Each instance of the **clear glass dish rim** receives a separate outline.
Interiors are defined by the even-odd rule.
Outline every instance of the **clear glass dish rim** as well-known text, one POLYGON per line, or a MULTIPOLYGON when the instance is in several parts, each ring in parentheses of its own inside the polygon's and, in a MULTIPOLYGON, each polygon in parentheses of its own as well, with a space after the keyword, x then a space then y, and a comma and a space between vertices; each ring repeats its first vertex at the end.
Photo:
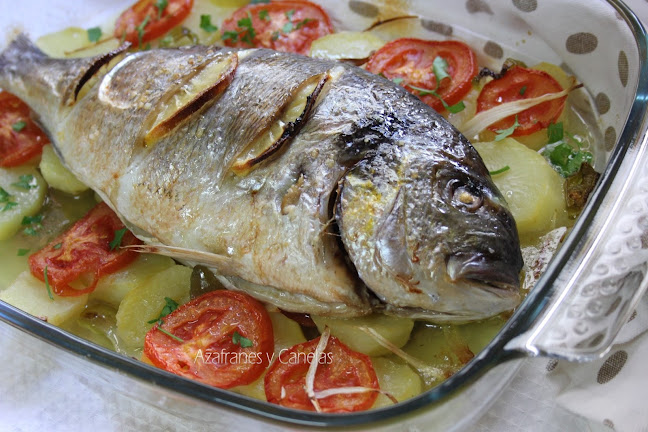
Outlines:
MULTIPOLYGON (((461 370, 438 386, 397 405, 375 410, 345 414, 323 414, 293 410, 192 381, 148 365, 135 359, 121 355, 78 337, 0 301, 0 320, 46 342, 99 365, 125 373, 131 377, 185 396, 257 416, 261 419, 284 422, 295 425, 320 427, 363 426, 383 421, 392 421, 402 416, 415 414, 420 410, 431 408, 496 365, 523 355, 503 350, 508 341, 527 330, 543 309, 556 288, 553 283, 580 241, 588 234, 588 226, 598 209, 599 204, 612 185, 615 175, 628 151, 636 141, 636 128, 648 115, 648 61, 644 53, 639 59, 639 76, 636 94, 625 125, 602 176, 598 187, 560 250, 532 292, 526 298, 489 345, 461 370)), ((620 15, 631 30, 640 53, 648 52, 648 35, 636 16, 621 0, 606 0, 620 15)))

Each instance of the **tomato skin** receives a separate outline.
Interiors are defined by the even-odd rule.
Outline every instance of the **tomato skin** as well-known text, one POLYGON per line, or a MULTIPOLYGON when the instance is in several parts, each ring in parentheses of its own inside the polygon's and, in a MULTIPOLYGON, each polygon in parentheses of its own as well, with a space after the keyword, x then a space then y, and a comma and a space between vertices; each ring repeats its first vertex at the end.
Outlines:
POLYGON ((432 66, 436 57, 441 57, 448 63, 447 71, 451 78, 442 80, 437 90, 438 95, 449 105, 453 105, 461 101, 464 96, 471 90, 472 80, 478 73, 476 55, 468 45, 459 41, 433 41, 410 38, 401 38, 388 43, 373 54, 366 65, 366 69, 375 74, 381 74, 388 79, 402 79, 402 85, 411 93, 415 94, 424 102, 437 111, 442 111, 444 107, 442 102, 438 97, 428 94, 420 96, 418 91, 409 86, 430 90, 434 90, 437 86, 436 79, 432 66))
POLYGON ((194 0, 168 0, 168 4, 162 13, 161 18, 158 9, 155 5, 155 0, 140 0, 123 12, 116 21, 114 36, 119 39, 123 38, 127 41, 131 42, 136 48, 140 44, 138 28, 148 16, 148 21, 144 27, 142 35, 141 42, 144 43, 162 36, 170 30, 181 23, 189 14, 193 6, 194 0))
MULTIPOLYGON (((502 78, 488 82, 483 88, 477 100, 477 112, 485 111, 502 103, 531 98, 562 91, 562 86, 549 74, 543 71, 525 68, 520 66, 514 66, 507 71, 502 78)), ((560 116, 564 107, 567 96, 545 102, 523 111, 517 114, 519 126, 513 131, 512 136, 521 136, 528 135, 555 123, 560 116)), ((495 132, 509 128, 514 124, 516 115, 512 115, 489 126, 489 130, 495 132)))
MULTIPOLYGON (((110 242, 114 239, 116 231, 124 228, 123 224, 111 209, 104 203, 100 203, 69 229, 51 242, 41 250, 31 255, 28 260, 31 272, 34 276, 43 281, 46 265, 48 281, 53 292, 60 296, 79 296, 93 291, 99 279, 104 275, 112 273, 124 267, 136 258, 137 253, 131 250, 118 248, 110 251, 110 242), (76 289, 69 284, 86 275, 92 275, 91 282, 83 289, 76 289)), ((141 243, 133 234, 127 231, 122 238, 121 245, 132 245, 141 243)))
POLYGON ((319 5, 303 0, 289 0, 285 1, 275 1, 264 4, 250 4, 235 11, 232 16, 224 21, 222 26, 223 34, 227 32, 237 32, 240 36, 235 40, 223 38, 224 45, 244 48, 259 47, 307 55, 314 40, 333 32, 333 28, 328 15, 319 5), (248 30, 238 26, 238 21, 249 16, 252 18, 252 23, 255 33, 252 43, 245 40, 248 30), (281 30, 289 21, 293 23, 292 31, 286 33, 281 30), (262 11, 266 11, 267 15, 266 19, 261 18, 262 11), (290 19, 287 15, 294 11, 290 19), (306 18, 310 21, 303 23, 306 18))
MULTIPOLYGON (((305 390, 305 378, 320 339, 319 337, 310 341, 296 345, 287 350, 282 350, 278 358, 269 368, 264 379, 264 385, 266 397, 269 402, 292 408, 314 411, 315 409, 305 390)), ((331 335, 317 367, 314 384, 314 391, 322 391, 330 388, 353 387, 357 386, 372 388, 378 390, 379 386, 376 374, 369 357, 363 354, 351 350, 336 338, 331 335)), ((378 392, 369 392, 364 393, 331 395, 317 400, 323 412, 352 412, 370 409, 378 396, 378 392)))
POLYGON ((30 119, 30 108, 20 99, 14 95, 8 92, 0 90, 0 167, 11 167, 20 165, 41 154, 43 146, 49 143, 49 140, 42 130, 30 119), (13 126, 21 121, 25 123, 24 127, 18 131, 14 130, 13 126))
POLYGON ((252 383, 264 372, 274 353, 274 335, 269 314, 261 303, 247 294, 225 290, 217 290, 205 294, 181 306, 163 319, 162 329, 180 338, 183 342, 178 341, 159 330, 157 323, 147 334, 145 340, 144 353, 155 366, 176 374, 224 389, 252 383), (234 331, 252 342, 252 346, 244 348, 233 342, 234 331))

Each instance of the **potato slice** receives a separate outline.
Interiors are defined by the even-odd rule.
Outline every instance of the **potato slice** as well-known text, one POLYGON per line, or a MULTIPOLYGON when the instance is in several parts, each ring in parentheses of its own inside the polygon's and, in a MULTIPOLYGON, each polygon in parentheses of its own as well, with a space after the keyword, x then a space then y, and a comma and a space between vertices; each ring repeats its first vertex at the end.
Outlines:
POLYGON ((381 345, 365 332, 359 329, 359 327, 366 327, 371 328, 398 347, 404 346, 409 339, 414 323, 412 319, 375 314, 363 317, 347 319, 327 317, 311 316, 321 333, 326 325, 330 328, 331 334, 335 336, 351 349, 372 356, 378 356, 390 353, 389 350, 381 345))
POLYGON ((40 318, 54 325, 59 325, 68 320, 79 315, 83 310, 87 302, 88 296, 87 294, 75 297, 61 297, 53 294, 54 301, 49 296, 45 283, 36 278, 28 271, 23 271, 18 277, 8 288, 0 292, 0 300, 4 301, 30 314, 40 318))
POLYGON ((152 254, 142 254, 137 257, 135 261, 119 271, 102 277, 98 282, 95 291, 89 295, 93 299, 102 301, 117 307, 127 294, 137 287, 146 284, 149 279, 155 275, 173 266, 174 262, 171 258, 152 254))
POLYGON ((41 161, 39 167, 43 177, 51 187, 73 195, 77 195, 89 188, 80 181, 63 165, 51 145, 44 146, 41 161))
POLYGON ((117 314, 117 335, 129 346, 143 348, 145 335, 153 325, 149 321, 156 319, 165 305, 165 297, 169 297, 180 304, 187 302, 189 298, 191 268, 180 265, 175 265, 158 273, 125 295, 119 307, 117 314))
MULTIPOLYGON (((411 367, 400 360, 391 358, 390 356, 372 358, 371 360, 379 382, 380 389, 390 394, 400 402, 413 397, 421 393, 423 385, 420 377, 411 367)), ((380 394, 373 406, 374 409, 393 405, 393 403, 387 396, 380 394)))
POLYGON ((13 236, 21 227, 21 223, 25 216, 34 216, 41 208, 43 204, 47 190, 47 185, 35 168, 28 166, 21 166, 13 168, 0 168, 0 240, 4 240, 13 236))
POLYGON ((539 236, 558 226, 564 225, 567 219, 566 205, 563 193, 563 180, 560 176, 541 155, 525 146, 512 138, 507 138, 498 142, 490 142, 474 143, 475 147, 483 159, 488 169, 493 172, 508 166, 508 170, 502 173, 493 175, 493 180, 506 199, 517 225, 518 232, 523 240, 539 236))
POLYGON ((310 57, 317 58, 334 60, 357 59, 366 59, 375 51, 384 46, 384 41, 377 36, 369 32, 361 32, 344 31, 324 36, 314 41, 311 46, 310 57))

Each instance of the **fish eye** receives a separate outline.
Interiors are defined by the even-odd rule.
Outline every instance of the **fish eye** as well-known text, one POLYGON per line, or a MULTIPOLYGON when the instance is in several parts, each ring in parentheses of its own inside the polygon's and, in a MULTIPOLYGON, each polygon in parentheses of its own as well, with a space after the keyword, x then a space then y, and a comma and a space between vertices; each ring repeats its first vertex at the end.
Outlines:
POLYGON ((460 186, 454 190, 453 196, 453 200, 462 207, 466 208, 468 211, 473 212, 477 210, 482 206, 483 202, 483 197, 465 187, 466 186, 460 186))

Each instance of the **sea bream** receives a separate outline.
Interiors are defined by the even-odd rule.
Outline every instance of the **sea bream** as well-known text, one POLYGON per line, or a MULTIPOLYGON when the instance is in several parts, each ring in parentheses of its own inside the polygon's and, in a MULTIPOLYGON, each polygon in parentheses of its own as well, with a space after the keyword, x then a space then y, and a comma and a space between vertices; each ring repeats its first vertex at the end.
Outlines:
POLYGON ((519 278, 522 262, 516 224, 474 147, 438 113, 396 84, 351 65, 262 49, 238 49, 199 46, 126 53, 124 48, 92 59, 50 59, 23 36, 17 37, 0 57, 0 86, 29 103, 65 165, 96 192, 147 245, 143 249, 172 256, 186 265, 206 264, 228 288, 241 290, 284 310, 350 318, 378 311, 441 322, 459 322, 485 318, 514 308, 519 302, 519 278))

